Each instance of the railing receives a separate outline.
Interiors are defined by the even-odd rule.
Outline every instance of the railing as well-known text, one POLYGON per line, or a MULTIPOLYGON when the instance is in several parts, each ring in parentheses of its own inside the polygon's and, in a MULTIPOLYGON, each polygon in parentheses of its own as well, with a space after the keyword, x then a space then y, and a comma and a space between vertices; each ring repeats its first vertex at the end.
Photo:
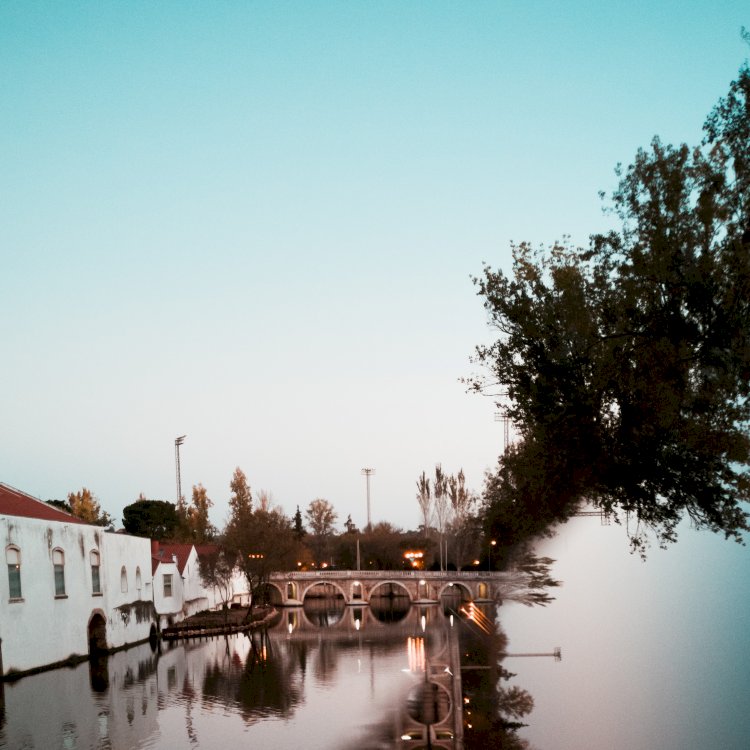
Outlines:
POLYGON ((303 571, 275 572, 270 575, 272 579, 298 580, 329 579, 381 579, 385 578, 394 579, 439 580, 496 579, 501 580, 507 577, 509 573, 494 571, 426 571, 416 570, 412 571, 338 570, 323 569, 316 571, 303 571))

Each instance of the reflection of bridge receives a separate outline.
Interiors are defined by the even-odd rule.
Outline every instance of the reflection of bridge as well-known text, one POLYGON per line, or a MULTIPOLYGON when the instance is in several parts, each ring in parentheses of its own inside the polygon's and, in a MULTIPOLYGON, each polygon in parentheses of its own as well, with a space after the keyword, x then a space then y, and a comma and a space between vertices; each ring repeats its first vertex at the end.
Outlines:
POLYGON ((274 593, 274 603, 283 606, 300 606, 313 588, 323 586, 342 598, 347 605, 365 605, 377 598, 408 598, 409 603, 430 604, 438 602, 443 594, 459 591, 467 598, 476 601, 493 601, 498 599, 500 586, 510 580, 514 574, 501 572, 457 571, 440 572, 432 571, 370 571, 326 570, 313 572, 280 572, 271 574, 269 583, 274 593))
POLYGON ((389 607, 382 608, 375 604, 371 607, 345 607, 343 603, 312 601, 302 607, 288 607, 269 628, 269 632, 286 634, 287 640, 318 642, 324 629, 326 639, 337 642, 348 642, 365 634, 367 640, 392 639, 395 633, 410 635, 423 632, 425 628, 444 621, 443 610, 435 605, 410 605, 404 601, 404 606, 393 609, 389 607))

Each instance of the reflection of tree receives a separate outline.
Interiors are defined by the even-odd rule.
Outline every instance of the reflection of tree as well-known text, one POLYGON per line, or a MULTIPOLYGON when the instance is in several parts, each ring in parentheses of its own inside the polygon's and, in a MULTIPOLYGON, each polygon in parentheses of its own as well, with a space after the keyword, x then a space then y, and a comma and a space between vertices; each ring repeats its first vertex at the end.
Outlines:
POLYGON ((485 750, 489 747, 501 750, 520 750, 528 747, 528 743, 517 735, 517 730, 526 725, 519 721, 533 710, 533 698, 527 691, 517 686, 508 687, 505 683, 515 675, 504 668, 501 663, 508 645, 508 638, 497 623, 490 634, 464 620, 465 627, 459 631, 462 662, 462 689, 464 700, 464 747, 468 750, 485 750))
POLYGON ((250 636, 250 651, 244 664, 238 660, 223 663, 215 662, 207 668, 203 683, 204 700, 237 706, 246 722, 254 722, 258 717, 276 715, 288 718, 302 698, 301 684, 295 677, 300 662, 283 649, 278 649, 274 640, 264 630, 253 632, 250 636))
POLYGON ((499 594, 502 599, 516 601, 527 606, 540 605, 544 606, 555 599, 547 593, 547 588, 560 586, 560 582, 552 578, 550 574, 550 568, 554 560, 547 557, 538 557, 532 553, 526 552, 515 565, 516 575, 501 584, 499 594))
POLYGON ((337 644, 325 639, 320 642, 314 664, 314 674, 320 684, 331 684, 335 676, 338 660, 338 649, 337 644))

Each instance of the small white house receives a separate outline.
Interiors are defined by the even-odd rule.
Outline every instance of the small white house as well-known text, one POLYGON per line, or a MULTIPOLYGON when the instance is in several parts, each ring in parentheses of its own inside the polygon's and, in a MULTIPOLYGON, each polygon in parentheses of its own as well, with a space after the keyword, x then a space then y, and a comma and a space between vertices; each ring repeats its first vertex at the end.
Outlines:
POLYGON ((152 541, 151 545, 154 588, 154 605, 159 618, 160 628, 168 627, 195 613, 208 608, 208 599, 201 583, 196 548, 191 544, 170 544, 152 541))
POLYGON ((153 603, 149 540, 124 534, 116 534, 86 523, 31 496, 0 483, 0 535, 7 573, 0 576, 0 677, 36 670, 85 657, 95 651, 111 650, 146 640, 156 633, 156 618, 153 603))
MULTIPOLYGON (((215 548, 211 545, 174 544, 152 541, 152 569, 154 584, 154 605, 159 618, 160 628, 168 627, 200 611, 218 609, 223 603, 222 595, 213 587, 205 587, 200 575, 199 559, 201 554, 209 554, 215 548)), ((246 579, 240 571, 236 570, 231 583, 227 604, 238 603, 246 606, 250 600, 246 579)))

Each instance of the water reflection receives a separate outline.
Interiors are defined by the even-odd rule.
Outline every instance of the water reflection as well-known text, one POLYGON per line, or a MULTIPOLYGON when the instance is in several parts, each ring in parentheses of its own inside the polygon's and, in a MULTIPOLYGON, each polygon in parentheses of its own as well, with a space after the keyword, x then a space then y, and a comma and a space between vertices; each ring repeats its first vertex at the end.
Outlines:
MULTIPOLYGON (((508 674, 501 665, 505 642, 497 628, 488 633, 466 618, 450 605, 403 607, 398 597, 384 597, 373 607, 343 607, 324 598, 306 606, 282 611, 270 629, 250 634, 171 643, 153 651, 147 644, 74 668, 43 673, 5 684, 5 721, 0 726, 0 749, 47 748, 114 750, 171 750, 175 747, 222 748, 240 743, 269 747, 342 748, 432 748, 513 747, 500 742, 514 734, 512 723, 532 704, 529 697, 496 688, 508 674)), ((482 611, 494 619, 494 608, 489 605, 482 611)))

